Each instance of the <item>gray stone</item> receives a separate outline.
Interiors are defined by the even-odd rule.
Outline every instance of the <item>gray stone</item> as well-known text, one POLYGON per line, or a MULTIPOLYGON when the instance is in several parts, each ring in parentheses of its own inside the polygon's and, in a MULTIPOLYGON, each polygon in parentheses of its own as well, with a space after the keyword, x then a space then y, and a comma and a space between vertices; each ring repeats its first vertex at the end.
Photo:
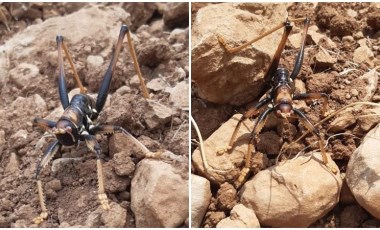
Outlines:
POLYGON ((253 210, 248 208, 241 204, 238 204, 232 209, 229 217, 222 220, 218 223, 216 227, 219 228, 259 228, 260 226, 259 220, 257 218, 254 211, 253 210))
POLYGON ((366 134, 360 146, 356 149, 352 155, 347 166, 346 177, 347 184, 358 203, 376 218, 380 218, 380 207, 378 203, 380 199, 380 161, 377 160, 380 158, 380 152, 378 147, 380 144, 380 125, 377 125, 376 127, 366 134))
MULTIPOLYGON (((271 167, 261 171, 255 175, 253 179, 245 183, 241 190, 241 203, 254 210, 261 224, 265 226, 278 227, 307 227, 327 214, 339 201, 339 196, 342 184, 340 173, 334 174, 325 165, 321 163, 321 154, 315 152, 311 157, 310 154, 280 163, 280 165, 271 167)), ((339 169, 328 155, 329 164, 337 170, 339 169)))
POLYGON ((206 179, 202 177, 192 174, 191 177, 191 198, 192 196, 191 203, 191 220, 192 228, 197 228, 201 227, 201 224, 207 209, 210 203, 211 198, 212 194, 211 193, 210 182, 206 179))
POLYGON ((131 208, 135 215, 136 221, 136 227, 159 227, 172 228, 181 226, 189 216, 188 172, 184 165, 186 164, 176 166, 160 161, 148 159, 143 159, 137 166, 131 185, 131 208))

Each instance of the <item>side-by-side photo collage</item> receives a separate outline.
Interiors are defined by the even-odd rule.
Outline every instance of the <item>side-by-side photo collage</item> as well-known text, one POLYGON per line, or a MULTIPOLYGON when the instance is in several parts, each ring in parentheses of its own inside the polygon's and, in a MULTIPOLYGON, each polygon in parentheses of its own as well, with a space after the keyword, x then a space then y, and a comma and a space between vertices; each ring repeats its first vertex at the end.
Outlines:
POLYGON ((176 1, 158 2, 0 2, 0 228, 302 228, 380 228, 380 2, 214 2, 176 1))

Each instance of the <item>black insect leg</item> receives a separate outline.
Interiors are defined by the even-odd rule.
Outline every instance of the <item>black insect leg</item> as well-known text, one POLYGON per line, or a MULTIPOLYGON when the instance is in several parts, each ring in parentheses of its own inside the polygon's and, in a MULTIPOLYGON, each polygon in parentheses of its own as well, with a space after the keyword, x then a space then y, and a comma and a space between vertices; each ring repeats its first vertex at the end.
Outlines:
POLYGON ((334 167, 329 164, 327 154, 324 147, 324 142, 319 132, 306 116, 303 112, 297 109, 293 109, 295 113, 300 120, 306 127, 308 129, 313 132, 313 133, 318 139, 318 141, 322 157, 323 163, 331 170, 329 171, 333 172, 334 174, 338 172, 337 171, 334 167))
POLYGON ((248 146, 248 150, 245 156, 245 165, 243 169, 242 169, 238 178, 236 182, 235 183, 235 187, 238 188, 245 182, 250 171, 250 169, 252 165, 253 154, 255 153, 255 147, 257 144, 257 136, 261 131, 265 124, 267 119, 267 116, 275 109, 273 108, 269 108, 266 110, 259 116, 251 134, 250 140, 248 146))
POLYGON ((325 116, 327 115, 327 110, 328 100, 329 96, 327 94, 323 93, 306 93, 302 94, 296 95, 293 97, 293 100, 300 100, 317 99, 323 99, 323 104, 322 115, 325 116))
POLYGON ((110 83, 112 79, 113 74, 121 49, 124 38, 129 29, 126 25, 123 25, 120 30, 119 36, 116 47, 113 54, 110 64, 103 78, 102 84, 100 86, 96 102, 96 106, 97 114, 91 119, 96 119, 98 115, 101 111, 102 110, 107 98, 109 90, 110 83))
POLYGON ((69 101, 66 83, 65 80, 65 76, 63 63, 62 50, 63 37, 60 35, 59 34, 56 38, 58 51, 58 55, 59 71, 59 90, 60 100, 63 107, 65 110, 69 105, 69 101))
POLYGON ((304 21, 304 25, 303 36, 301 41, 301 45, 300 50, 298 53, 293 70, 290 76, 290 78, 294 80, 299 73, 303 62, 304 54, 304 49, 306 41, 307 33, 310 22, 310 19, 308 18, 307 17, 304 21))
POLYGON ((56 126, 56 122, 45 119, 40 118, 37 118, 33 119, 33 124, 38 126, 44 130, 46 131, 47 130, 54 128, 56 126))
POLYGON ((46 198, 45 197, 43 190, 42 184, 38 177, 41 171, 50 161, 54 156, 60 149, 62 145, 61 145, 57 140, 52 143, 49 146, 46 150, 42 158, 37 167, 36 171, 35 178, 37 182, 37 187, 39 196, 39 200, 41 208, 41 212, 39 216, 33 219, 34 223, 38 224, 42 222, 47 218, 48 214, 48 212, 45 203, 46 198))
POLYGON ((252 107, 243 114, 243 115, 239 120, 230 139, 228 146, 226 148, 219 151, 218 150, 218 154, 222 154, 225 152, 230 150, 235 142, 236 136, 240 128, 243 121, 252 117, 255 115, 256 115, 260 108, 261 108, 272 100, 271 96, 266 98, 258 102, 252 107))
POLYGON ((96 153, 97 159, 97 168, 98 188, 98 197, 101 205, 103 209, 107 210, 110 209, 107 196, 105 192, 104 185, 104 180, 102 164, 100 157, 100 153, 101 151, 99 143, 96 141, 95 136, 89 135, 84 135, 85 141, 88 148, 92 151, 96 153))

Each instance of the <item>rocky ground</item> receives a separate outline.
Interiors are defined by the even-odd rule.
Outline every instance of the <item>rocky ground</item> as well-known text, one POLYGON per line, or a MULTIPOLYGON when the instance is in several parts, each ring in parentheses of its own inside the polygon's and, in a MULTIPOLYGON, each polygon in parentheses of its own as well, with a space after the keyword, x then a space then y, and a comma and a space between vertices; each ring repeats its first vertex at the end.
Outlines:
MULTIPOLYGON (((321 92, 329 95, 328 108, 330 114, 347 105, 357 102, 371 102, 378 106, 380 99, 378 75, 380 63, 380 5, 376 3, 296 3, 267 5, 257 4, 212 4, 192 4, 192 92, 192 115, 199 127, 205 143, 205 154, 211 169, 205 170, 197 143, 192 146, 192 220, 193 226, 210 227, 372 227, 380 227, 380 212, 378 204, 380 193, 379 153, 374 150, 379 143, 378 128, 370 132, 380 121, 378 107, 361 105, 352 107, 322 123, 318 128, 327 145, 326 149, 330 156, 331 167, 339 170, 336 174, 321 164, 321 156, 318 152, 311 156, 309 150, 295 158, 296 154, 318 140, 310 134, 297 143, 293 142, 308 130, 296 120, 290 120, 288 124, 271 115, 258 138, 257 151, 250 167, 254 173, 240 190, 233 187, 243 165, 253 121, 246 121, 238 134, 237 142, 230 152, 220 155, 216 152, 226 146, 240 116, 235 113, 242 114, 266 92, 263 77, 278 44, 283 30, 276 32, 235 54, 229 54, 218 41, 217 35, 222 36, 229 46, 238 46, 282 22, 288 14, 291 18, 307 17, 311 19, 302 69, 295 82, 296 93, 321 92), (280 158, 281 164, 275 164, 278 153, 284 148, 288 148, 280 158)), ((299 47, 303 27, 302 23, 296 23, 283 53, 281 63, 291 70, 299 47)), ((325 118, 321 114, 322 102, 314 101, 296 102, 295 107, 302 109, 314 124, 325 118)), ((193 130, 192 139, 199 140, 193 130)), ((311 149, 319 150, 318 145, 314 144, 311 149)))
MULTIPOLYGON (((53 137, 43 137, 43 131, 32 125, 33 118, 39 117, 57 120, 63 112, 58 94, 57 51, 55 37, 58 33, 64 36, 82 82, 92 93, 96 93, 110 60, 121 25, 126 24, 130 26, 142 72, 149 91, 150 100, 144 99, 139 88, 139 83, 125 40, 111 84, 109 99, 98 120, 102 124, 120 125, 129 131, 152 151, 160 151, 162 159, 144 159, 143 153, 122 134, 96 137, 101 145, 106 192, 111 202, 111 210, 105 211, 100 208, 97 195, 96 157, 82 142, 78 148, 63 148, 61 152, 41 174, 47 197, 46 205, 49 211, 49 218, 39 226, 47 227, 186 227, 188 223, 188 112, 189 67, 188 3, 128 3, 106 4, 70 3, 5 3, 0 5, 0 198, 0 227, 38 227, 31 221, 40 211, 34 175, 37 163, 53 137)), ((70 67, 65 60, 66 79, 71 96, 77 92, 70 67)))

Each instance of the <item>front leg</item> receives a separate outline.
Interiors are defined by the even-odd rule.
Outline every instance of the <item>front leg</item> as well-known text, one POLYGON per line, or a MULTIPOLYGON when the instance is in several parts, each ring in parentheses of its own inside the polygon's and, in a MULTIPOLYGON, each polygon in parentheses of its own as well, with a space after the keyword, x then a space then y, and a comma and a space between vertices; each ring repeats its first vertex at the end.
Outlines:
POLYGON ((266 123, 267 117, 274 109, 275 108, 269 108, 263 112, 258 118, 256 123, 251 134, 251 137, 248 145, 248 149, 246 154, 245 157, 245 165, 243 169, 241 171, 239 176, 237 180, 234 184, 237 189, 241 187, 242 185, 246 180, 251 168, 253 156, 255 152, 255 145, 257 145, 257 137, 266 123))
POLYGON ((244 113, 242 117, 239 120, 235 128, 228 144, 229 145, 222 149, 217 152, 218 155, 221 155, 226 152, 230 150, 231 150, 236 138, 238 132, 240 128, 243 121, 252 117, 257 114, 260 109, 265 105, 269 103, 272 99, 270 96, 260 101, 244 113))
POLYGON ((43 187, 41 182, 39 178, 38 177, 41 171, 51 160, 54 156, 60 149, 62 145, 61 145, 57 140, 52 143, 49 146, 46 150, 41 160, 38 164, 36 171, 35 180, 36 178, 40 205, 41 207, 41 211, 42 211, 39 216, 33 219, 33 223, 39 224, 45 220, 46 218, 47 220, 48 212, 45 203, 46 198, 43 191, 43 187))
POLYGON ((96 141, 95 136, 85 134, 84 137, 87 147, 92 151, 96 153, 97 159, 97 167, 98 187, 98 197, 101 205, 103 209, 108 210, 110 209, 110 205, 109 205, 107 196, 105 192, 104 185, 104 180, 102 164, 100 157, 101 148, 100 147, 99 143, 96 141))

